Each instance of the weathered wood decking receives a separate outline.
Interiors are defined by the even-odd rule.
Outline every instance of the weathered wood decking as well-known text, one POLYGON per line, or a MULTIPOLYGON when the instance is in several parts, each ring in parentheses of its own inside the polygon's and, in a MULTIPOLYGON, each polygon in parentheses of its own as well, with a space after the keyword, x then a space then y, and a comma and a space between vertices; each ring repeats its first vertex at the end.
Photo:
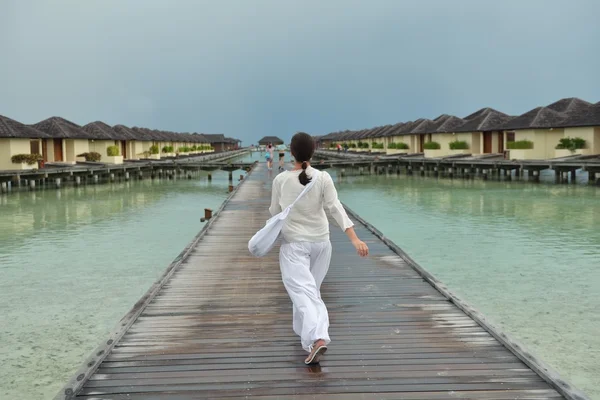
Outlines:
MULTIPOLYGON (((370 245, 371 257, 358 259, 342 231, 332 226, 333 261, 322 290, 330 315, 332 344, 320 366, 307 367, 303 363, 304 353, 291 327, 291 305, 280 279, 277 252, 259 260, 248 253, 247 240, 267 219, 270 196, 268 172, 263 164, 257 166, 203 231, 123 320, 119 328, 91 357, 56 399, 237 399, 241 398, 274 399, 440 399, 453 398, 486 399, 547 399, 563 397, 466 313, 478 318, 478 314, 450 296, 451 302, 427 281, 430 277, 410 266, 411 260, 400 256, 395 248, 355 217, 358 234, 370 245)), ((556 383, 561 392, 569 392, 570 388, 556 383)), ((532 358, 528 363, 539 366, 532 358)))

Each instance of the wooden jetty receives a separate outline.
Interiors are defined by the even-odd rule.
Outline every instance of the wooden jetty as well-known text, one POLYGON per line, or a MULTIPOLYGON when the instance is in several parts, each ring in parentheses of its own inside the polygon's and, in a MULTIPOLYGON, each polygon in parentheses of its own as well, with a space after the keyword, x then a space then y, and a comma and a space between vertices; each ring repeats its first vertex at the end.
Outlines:
POLYGON ((128 161, 123 164, 83 163, 72 165, 54 165, 39 169, 12 171, 0 171, 0 193, 6 193, 14 187, 25 186, 34 189, 41 183, 51 183, 59 189, 65 182, 73 182, 76 186, 88 181, 97 183, 102 179, 106 180, 144 178, 184 176, 191 177, 191 172, 221 170, 229 172, 229 180, 233 180, 233 171, 240 170, 249 170, 253 164, 249 162, 231 162, 230 159, 248 153, 248 149, 192 157, 155 161, 142 160, 138 161, 128 161))
POLYGON ((117 329, 95 350, 55 399, 130 399, 335 399, 339 400, 396 399, 553 399, 557 398, 586 399, 582 395, 491 324, 474 309, 460 300, 373 227, 351 212, 359 236, 368 243, 372 255, 360 260, 340 229, 332 226, 333 260, 321 291, 330 313, 332 344, 320 366, 303 365, 305 354, 291 328, 291 305, 281 281, 276 250, 264 258, 252 258, 247 249, 247 241, 269 216, 271 172, 262 164, 257 164, 188 246, 118 325, 117 329))
POLYGON ((321 168, 356 168, 361 173, 404 172, 410 175, 414 174, 438 176, 471 178, 478 177, 485 179, 495 177, 510 180, 514 178, 525 178, 534 182, 540 182, 540 172, 544 170, 554 170, 556 183, 574 183, 576 179, 576 171, 587 171, 589 184, 600 185, 600 155, 582 156, 575 156, 546 160, 506 160, 502 154, 468 155, 456 155, 439 158, 426 158, 421 154, 408 154, 392 155, 360 153, 361 154, 339 152, 326 150, 318 150, 315 155, 321 160, 321 168))

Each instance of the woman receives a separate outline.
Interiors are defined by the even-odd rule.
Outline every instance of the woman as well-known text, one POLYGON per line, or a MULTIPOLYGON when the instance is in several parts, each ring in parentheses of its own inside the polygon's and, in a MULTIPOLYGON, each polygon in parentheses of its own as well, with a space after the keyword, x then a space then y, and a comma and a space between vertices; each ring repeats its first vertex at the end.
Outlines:
POLYGON ((291 140, 291 153, 295 160, 294 170, 281 173, 274 179, 272 187, 272 202, 269 210, 272 215, 278 214, 296 199, 303 189, 312 179, 316 179, 314 186, 292 209, 282 229, 283 242, 280 251, 280 266, 283 282, 293 304, 293 330, 301 339, 302 346, 309 354, 305 360, 306 364, 318 363, 330 342, 328 331, 329 325, 327 309, 321 297, 320 288, 328 270, 331 257, 332 249, 329 239, 329 224, 325 211, 328 210, 338 224, 345 232, 360 256, 364 257, 368 255, 368 246, 355 235, 352 222, 348 217, 338 198, 332 178, 327 172, 319 172, 311 167, 310 163, 314 150, 314 142, 311 136, 305 133, 297 133, 291 140))
POLYGON ((268 170, 272 170, 273 157, 273 153, 274 151, 273 146, 271 142, 269 142, 267 146, 267 150, 266 157, 268 170))
POLYGON ((279 153, 279 171, 284 171, 284 167, 285 163, 284 159, 285 155, 285 152, 280 150, 279 153))

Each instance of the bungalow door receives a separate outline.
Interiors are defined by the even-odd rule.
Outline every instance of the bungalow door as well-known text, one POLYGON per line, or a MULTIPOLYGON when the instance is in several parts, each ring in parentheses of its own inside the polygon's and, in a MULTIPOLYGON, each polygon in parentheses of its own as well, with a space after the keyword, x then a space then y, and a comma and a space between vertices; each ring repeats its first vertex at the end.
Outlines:
POLYGON ((63 140, 61 139, 55 139, 57 138, 53 139, 54 147, 54 161, 56 162, 63 161, 63 140))
POLYGON ((419 153, 423 153, 424 151, 425 135, 419 135, 419 153))
POLYGON ((121 154, 125 160, 127 157, 127 149, 126 142, 127 141, 123 140, 121 142, 121 154))
POLYGON ((48 162, 48 146, 47 139, 42 139, 42 155, 44 162, 48 162))
POLYGON ((483 132, 483 137, 484 141, 483 148, 483 152, 484 154, 488 154, 492 153, 492 141, 493 137, 492 136, 492 132, 483 132))

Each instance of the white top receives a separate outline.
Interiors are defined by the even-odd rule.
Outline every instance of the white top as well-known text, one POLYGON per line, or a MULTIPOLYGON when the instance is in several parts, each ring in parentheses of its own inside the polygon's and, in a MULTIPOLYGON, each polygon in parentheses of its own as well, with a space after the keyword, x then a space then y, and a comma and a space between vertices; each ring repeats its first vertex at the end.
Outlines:
MULTIPOLYGON (((329 224, 325 210, 328 210, 339 226, 344 231, 354 225, 347 214, 339 200, 332 178, 327 172, 322 171, 314 186, 292 209, 282 229, 282 233, 284 240, 290 243, 297 242, 321 242, 329 240, 329 224)), ((275 177, 272 186, 272 200, 269 210, 272 215, 276 215, 288 206, 297 198, 305 187, 298 181, 301 170, 283 172, 275 177)), ((306 171, 308 176, 312 178, 314 169, 309 166, 306 171)))

